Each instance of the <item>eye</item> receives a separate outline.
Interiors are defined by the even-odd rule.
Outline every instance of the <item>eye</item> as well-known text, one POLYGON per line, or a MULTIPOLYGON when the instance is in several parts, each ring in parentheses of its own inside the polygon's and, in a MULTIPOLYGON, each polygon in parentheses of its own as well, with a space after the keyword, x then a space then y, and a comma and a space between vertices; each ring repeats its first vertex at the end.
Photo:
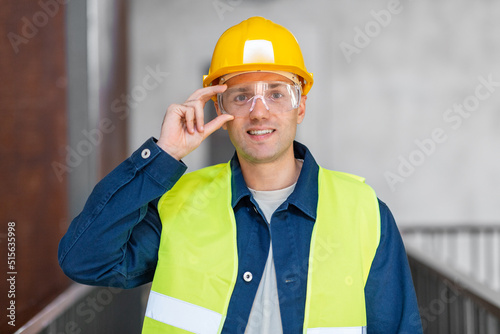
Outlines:
POLYGON ((287 94, 286 93, 283 89, 273 89, 266 93, 267 97, 268 98, 275 101, 285 98, 287 94))
POLYGON ((238 94, 240 95, 236 95, 233 99, 234 102, 239 103, 246 102, 248 100, 247 96, 243 94, 238 94))
POLYGON ((266 94, 268 98, 274 100, 274 101, 281 100, 286 98, 290 95, 289 92, 288 86, 283 84, 271 84, 269 88, 270 88, 267 92, 266 94))

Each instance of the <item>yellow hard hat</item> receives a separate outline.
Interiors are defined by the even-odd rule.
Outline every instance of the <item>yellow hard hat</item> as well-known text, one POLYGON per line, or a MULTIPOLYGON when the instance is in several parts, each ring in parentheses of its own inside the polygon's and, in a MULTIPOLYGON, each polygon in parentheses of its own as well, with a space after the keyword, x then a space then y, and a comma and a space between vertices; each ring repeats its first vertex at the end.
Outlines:
POLYGON ((302 94, 306 96, 313 83, 313 75, 307 71, 299 45, 293 34, 284 27, 262 17, 252 17, 230 28, 223 33, 216 44, 213 54, 209 73, 203 77, 203 87, 209 86, 217 79, 227 74, 236 72, 269 71, 284 71, 294 73, 300 77, 302 85, 302 94))

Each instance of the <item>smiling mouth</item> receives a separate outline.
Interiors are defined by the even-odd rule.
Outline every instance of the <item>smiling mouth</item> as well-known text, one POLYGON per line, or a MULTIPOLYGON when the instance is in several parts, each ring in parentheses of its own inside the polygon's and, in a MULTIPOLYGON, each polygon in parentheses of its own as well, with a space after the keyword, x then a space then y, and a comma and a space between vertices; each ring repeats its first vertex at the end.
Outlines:
POLYGON ((267 129, 269 130, 251 130, 247 132, 251 135, 263 135, 271 133, 275 131, 276 130, 267 129))

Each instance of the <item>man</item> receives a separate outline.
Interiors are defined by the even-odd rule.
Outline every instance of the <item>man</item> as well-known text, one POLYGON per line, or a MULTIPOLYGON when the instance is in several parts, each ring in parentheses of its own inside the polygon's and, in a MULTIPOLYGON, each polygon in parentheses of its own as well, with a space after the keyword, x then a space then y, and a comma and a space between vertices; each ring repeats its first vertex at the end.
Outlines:
POLYGON ((72 223, 59 248, 59 262, 68 276, 81 283, 131 288, 153 280, 143 330, 148 333, 421 333, 420 318, 404 247, 389 209, 359 177, 320 168, 306 147, 294 141, 297 126, 305 117, 307 93, 313 84, 312 74, 307 72, 300 49, 293 35, 283 27, 261 17, 253 17, 229 29, 221 36, 215 48, 209 73, 203 80, 204 88, 197 90, 182 104, 173 104, 167 109, 158 141, 151 139, 96 186, 83 211, 72 223), (236 152, 230 163, 210 167, 184 175, 186 167, 181 160, 200 145, 203 140, 220 127, 227 130, 236 152), (202 109, 210 99, 214 99, 218 117, 205 124, 202 109))

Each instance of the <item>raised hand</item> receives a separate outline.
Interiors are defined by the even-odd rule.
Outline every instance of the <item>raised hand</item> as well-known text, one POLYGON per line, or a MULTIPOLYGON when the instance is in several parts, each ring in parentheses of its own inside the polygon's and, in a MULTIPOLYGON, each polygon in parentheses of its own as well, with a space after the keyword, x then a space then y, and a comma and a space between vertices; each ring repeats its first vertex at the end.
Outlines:
POLYGON ((183 104, 172 104, 167 109, 162 125, 160 137, 157 143, 163 150, 178 160, 183 158, 195 149, 211 134, 218 129, 225 123, 234 119, 232 115, 224 114, 220 115, 208 123, 204 125, 204 106, 213 96, 226 90, 227 85, 217 85, 196 90, 183 104))

